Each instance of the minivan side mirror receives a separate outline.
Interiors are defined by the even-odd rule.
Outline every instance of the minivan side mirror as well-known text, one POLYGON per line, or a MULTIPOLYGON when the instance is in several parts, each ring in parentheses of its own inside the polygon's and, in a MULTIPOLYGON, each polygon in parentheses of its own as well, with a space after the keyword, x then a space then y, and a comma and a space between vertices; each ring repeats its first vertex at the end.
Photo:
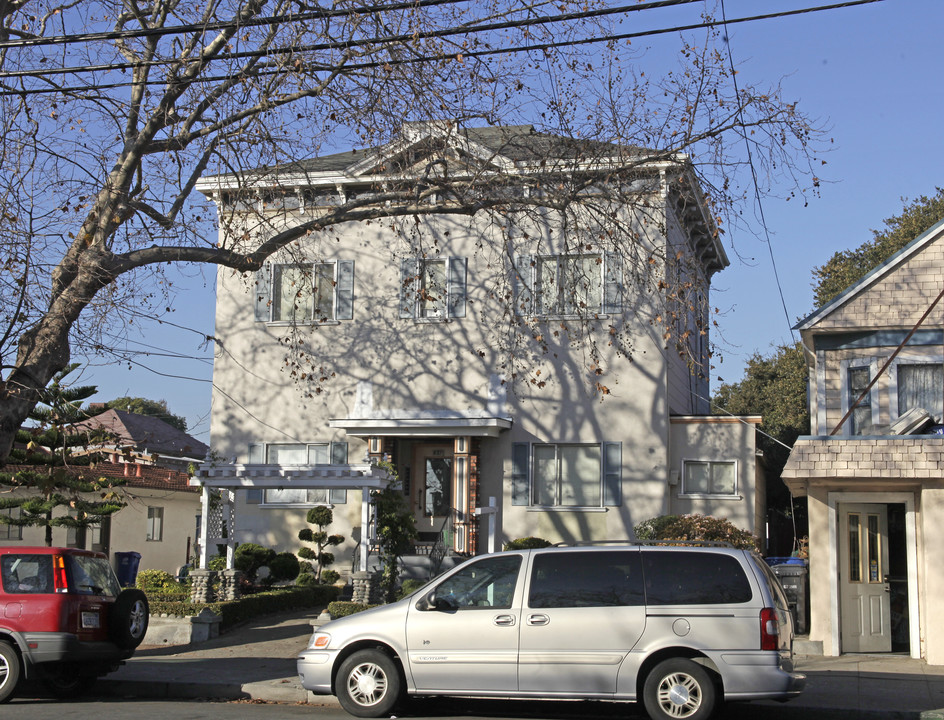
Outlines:
POLYGON ((433 610, 445 612, 453 612, 458 610, 459 606, 458 602, 451 594, 442 596, 438 595, 435 590, 419 600, 417 604, 417 609, 425 611, 431 611, 433 610))

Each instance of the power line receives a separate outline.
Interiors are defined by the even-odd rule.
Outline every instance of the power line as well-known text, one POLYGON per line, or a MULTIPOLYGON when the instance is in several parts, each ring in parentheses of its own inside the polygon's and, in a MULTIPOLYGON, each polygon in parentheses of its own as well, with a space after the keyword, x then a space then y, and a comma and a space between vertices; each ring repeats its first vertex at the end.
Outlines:
MULTIPOLYGON (((251 59, 332 50, 343 50, 366 46, 387 45, 418 40, 440 39, 457 35, 465 36, 491 31, 522 28, 588 19, 698 2, 704 0, 654 0, 647 3, 584 11, 481 24, 466 24, 433 31, 382 36, 260 50, 227 53, 216 56, 196 57, 186 62, 214 62, 222 60, 251 59)), ((1 71, 0 77, 43 77, 49 75, 76 74, 84 72, 98 72, 106 70, 128 70, 140 68, 183 63, 180 58, 142 62, 111 63, 63 68, 50 68, 39 70, 1 71)))
MULTIPOLYGON (((882 0, 850 0, 840 3, 725 20, 709 20, 705 22, 637 32, 607 35, 578 39, 482 50, 467 50, 408 58, 347 64, 343 66, 343 75, 356 71, 442 61, 452 59, 461 60, 516 53, 540 52, 567 47, 622 41, 673 33, 765 20, 838 9, 886 1, 882 0)), ((53 93, 75 93, 106 90, 127 87, 164 86, 171 82, 166 78, 156 80, 126 81, 111 83, 78 85, 62 87, 9 89, 0 91, 0 96, 18 95, 22 96, 53 93)), ((211 61, 240 58, 262 58, 290 52, 308 52, 317 49, 342 49, 329 44, 274 50, 249 51, 239 54, 231 54, 205 59, 211 61)), ((473 26, 469 28, 452 28, 425 35, 409 36, 403 39, 446 37, 490 30, 490 26, 473 26)), ((43 78, 58 71, 44 70, 0 72, 0 77, 43 78)), ((183 82, 188 84, 229 81, 238 76, 226 75, 197 77, 183 82)), ((282 74, 285 69, 275 68, 246 74, 246 78, 258 78, 282 74)), ((308 64, 305 69, 314 72, 340 70, 337 64, 308 64)), ((92 66, 58 70, 59 74, 75 74, 92 71, 92 66)), ((382 39, 364 39, 345 42, 349 49, 355 45, 371 45, 382 39)), ((95 71, 123 68, 123 64, 94 66, 95 71)), ((662 0, 666 2, 690 2, 694 0, 662 0)), ((544 23, 561 21, 540 19, 544 23)))
MULTIPOLYGON (((745 134, 743 137, 754 188, 755 200, 764 234, 781 303, 793 341, 795 342, 791 321, 789 315, 770 236, 769 228, 767 224, 762 200, 758 182, 758 177, 749 140, 745 134)), ((739 95, 737 75, 733 60, 730 39, 725 42, 735 93, 739 95)), ((722 15, 722 20, 726 21, 725 0, 721 0, 720 4, 722 15)), ((739 107, 737 115, 741 116, 742 111, 739 107)))

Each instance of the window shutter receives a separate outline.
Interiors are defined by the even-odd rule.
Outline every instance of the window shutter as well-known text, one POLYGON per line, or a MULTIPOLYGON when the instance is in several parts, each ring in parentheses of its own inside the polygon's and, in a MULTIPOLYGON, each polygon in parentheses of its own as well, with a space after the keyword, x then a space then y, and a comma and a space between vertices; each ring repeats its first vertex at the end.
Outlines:
MULTIPOLYGON (((337 465, 348 464, 348 442, 331 442, 330 447, 331 463, 337 465)), ((329 504, 345 504, 347 500, 347 491, 344 489, 330 489, 328 495, 329 504)))
POLYGON ((414 258, 409 258, 401 260, 399 298, 399 318, 413 318, 415 314, 416 302, 416 289, 418 261, 414 258))
POLYGON ((258 322, 267 322, 270 320, 271 292, 271 264, 267 262, 255 273, 254 306, 255 320, 258 322))
POLYGON ((603 442, 603 450, 604 465, 603 470, 603 494, 604 506, 621 506, 621 442, 603 442))
POLYGON ((448 307, 447 311, 448 317, 459 318, 466 316, 466 285, 467 263, 466 258, 450 258, 448 264, 448 307))
POLYGON ((619 255, 615 253, 606 253, 604 263, 604 288, 602 313, 607 314, 622 313, 622 268, 619 255))
POLYGON ((330 444, 331 464, 338 465, 348 464, 348 442, 333 442, 330 444))
POLYGON ((533 300, 532 289, 534 274, 533 268, 534 262, 534 256, 516 256, 512 280, 514 314, 521 316, 533 316, 533 300))
POLYGON ((530 505, 530 474, 529 470, 530 452, 530 443, 512 443, 512 505, 530 505))
POLYGON ((354 260, 338 261, 337 292, 337 301, 336 320, 349 320, 353 319, 354 283, 354 260))

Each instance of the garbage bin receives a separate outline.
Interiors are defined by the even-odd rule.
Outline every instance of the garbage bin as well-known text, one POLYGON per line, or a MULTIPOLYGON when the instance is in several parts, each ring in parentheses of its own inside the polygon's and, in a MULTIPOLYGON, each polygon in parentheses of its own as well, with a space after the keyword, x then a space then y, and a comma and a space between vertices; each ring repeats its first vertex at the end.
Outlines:
POLYGON ((792 563, 777 564, 771 568, 779 580, 786 596, 794 622, 795 631, 797 635, 806 635, 809 630, 808 626, 809 604, 808 579, 808 570, 806 564, 792 563))
POLYGON ((129 587, 134 586, 141 556, 139 552, 115 552, 116 564, 116 572, 119 582, 122 587, 129 587))

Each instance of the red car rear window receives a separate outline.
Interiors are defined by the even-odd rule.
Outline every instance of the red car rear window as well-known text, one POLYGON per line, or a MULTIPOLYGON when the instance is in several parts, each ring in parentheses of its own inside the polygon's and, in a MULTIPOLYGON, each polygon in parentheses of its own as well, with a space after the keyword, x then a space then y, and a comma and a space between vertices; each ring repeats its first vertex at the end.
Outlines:
POLYGON ((0 579, 4 592, 14 594, 42 594, 54 592, 52 559, 52 555, 5 555, 0 558, 0 579))

